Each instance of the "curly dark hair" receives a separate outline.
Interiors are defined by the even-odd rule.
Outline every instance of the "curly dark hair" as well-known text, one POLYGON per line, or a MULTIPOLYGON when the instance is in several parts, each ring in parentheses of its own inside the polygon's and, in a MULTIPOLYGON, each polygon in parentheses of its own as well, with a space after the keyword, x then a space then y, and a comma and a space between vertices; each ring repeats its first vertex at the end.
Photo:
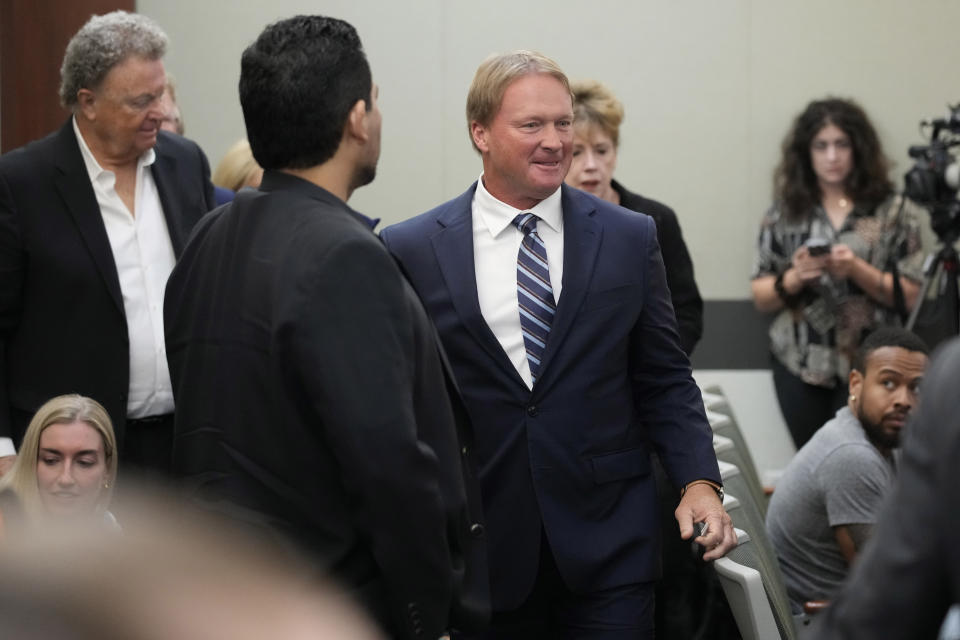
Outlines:
POLYGON ((255 159, 266 170, 306 168, 321 164, 332 158, 339 146, 350 111, 359 100, 365 101, 367 111, 372 108, 372 75, 359 37, 353 25, 332 17, 299 15, 270 24, 242 54, 239 93, 249 141, 255 159))
POLYGON ((782 144, 782 159, 774 174, 774 198, 788 218, 796 220, 807 216, 820 201, 822 194, 811 161, 811 142, 824 126, 832 124, 839 128, 850 138, 853 152, 853 167, 845 181, 846 191, 856 204, 873 209, 893 192, 893 184, 888 176, 890 162, 884 154, 876 132, 862 108, 850 99, 828 98, 811 102, 797 118, 782 144))

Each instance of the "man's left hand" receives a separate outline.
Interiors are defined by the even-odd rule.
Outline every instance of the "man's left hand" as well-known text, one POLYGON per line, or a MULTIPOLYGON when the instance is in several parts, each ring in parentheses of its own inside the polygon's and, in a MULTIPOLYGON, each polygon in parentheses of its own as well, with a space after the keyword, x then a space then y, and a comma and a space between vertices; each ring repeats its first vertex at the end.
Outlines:
POLYGON ((694 533, 694 523, 706 521, 707 529, 706 534, 697 537, 693 540, 702 545, 706 550, 703 557, 704 561, 711 561, 723 556, 738 544, 731 519, 724 509, 715 490, 709 484, 695 484, 686 490, 675 512, 682 539, 690 539, 694 533))

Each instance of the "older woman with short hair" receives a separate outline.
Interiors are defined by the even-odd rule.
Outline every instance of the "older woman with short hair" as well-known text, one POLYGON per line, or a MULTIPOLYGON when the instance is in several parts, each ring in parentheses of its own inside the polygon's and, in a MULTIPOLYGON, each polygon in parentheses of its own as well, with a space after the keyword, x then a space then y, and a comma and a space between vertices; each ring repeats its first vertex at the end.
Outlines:
POLYGON ((0 492, 13 501, 29 526, 53 521, 102 520, 114 528, 117 523, 108 510, 117 473, 117 444, 112 424, 105 409, 93 399, 74 394, 55 397, 41 406, 29 423, 15 463, 10 471, 0 479, 0 492))
POLYGON ((703 326, 703 303, 694 278, 693 265, 674 210, 663 204, 629 191, 613 178, 619 146, 619 128, 624 116, 623 106, 608 88, 594 80, 571 83, 574 102, 574 137, 573 160, 565 181, 568 185, 581 189, 610 202, 649 215, 654 219, 672 302, 677 319, 681 346, 689 357, 702 334, 703 326))

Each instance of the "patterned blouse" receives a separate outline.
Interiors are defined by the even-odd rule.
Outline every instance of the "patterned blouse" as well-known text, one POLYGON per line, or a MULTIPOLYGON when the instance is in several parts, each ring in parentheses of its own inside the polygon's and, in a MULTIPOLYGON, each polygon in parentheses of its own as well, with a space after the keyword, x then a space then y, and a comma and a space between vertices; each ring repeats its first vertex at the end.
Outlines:
MULTIPOLYGON (((865 335, 878 326, 900 322, 894 312, 863 292, 853 280, 837 280, 825 273, 819 282, 805 288, 797 305, 779 311, 769 328, 772 353, 785 367, 808 384, 832 388, 846 380, 853 355, 865 335)), ((907 199, 901 209, 902 197, 893 195, 871 212, 857 205, 839 230, 834 229, 824 209, 819 206, 809 215, 798 221, 787 220, 776 205, 767 211, 761 225, 751 279, 780 274, 790 266, 793 253, 809 238, 823 239, 835 244, 845 244, 859 257, 882 271, 889 271, 892 257, 896 257, 900 276, 921 282, 924 257, 919 226, 919 206, 907 199)))

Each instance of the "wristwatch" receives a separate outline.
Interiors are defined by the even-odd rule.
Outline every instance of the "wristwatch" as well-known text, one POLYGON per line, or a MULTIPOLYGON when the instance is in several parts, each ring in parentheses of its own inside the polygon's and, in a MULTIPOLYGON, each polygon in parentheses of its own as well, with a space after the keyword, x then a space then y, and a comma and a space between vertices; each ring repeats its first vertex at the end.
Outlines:
POLYGON ((796 293, 792 294, 787 291, 783 282, 786 272, 790 267, 780 272, 775 279, 774 284, 774 288, 777 295, 789 309, 798 305, 801 298, 802 290, 796 293))
POLYGON ((707 479, 699 479, 690 482, 680 491, 681 499, 687 490, 694 485, 703 484, 709 485, 717 494, 722 504, 725 496, 723 486, 717 483, 707 479))

